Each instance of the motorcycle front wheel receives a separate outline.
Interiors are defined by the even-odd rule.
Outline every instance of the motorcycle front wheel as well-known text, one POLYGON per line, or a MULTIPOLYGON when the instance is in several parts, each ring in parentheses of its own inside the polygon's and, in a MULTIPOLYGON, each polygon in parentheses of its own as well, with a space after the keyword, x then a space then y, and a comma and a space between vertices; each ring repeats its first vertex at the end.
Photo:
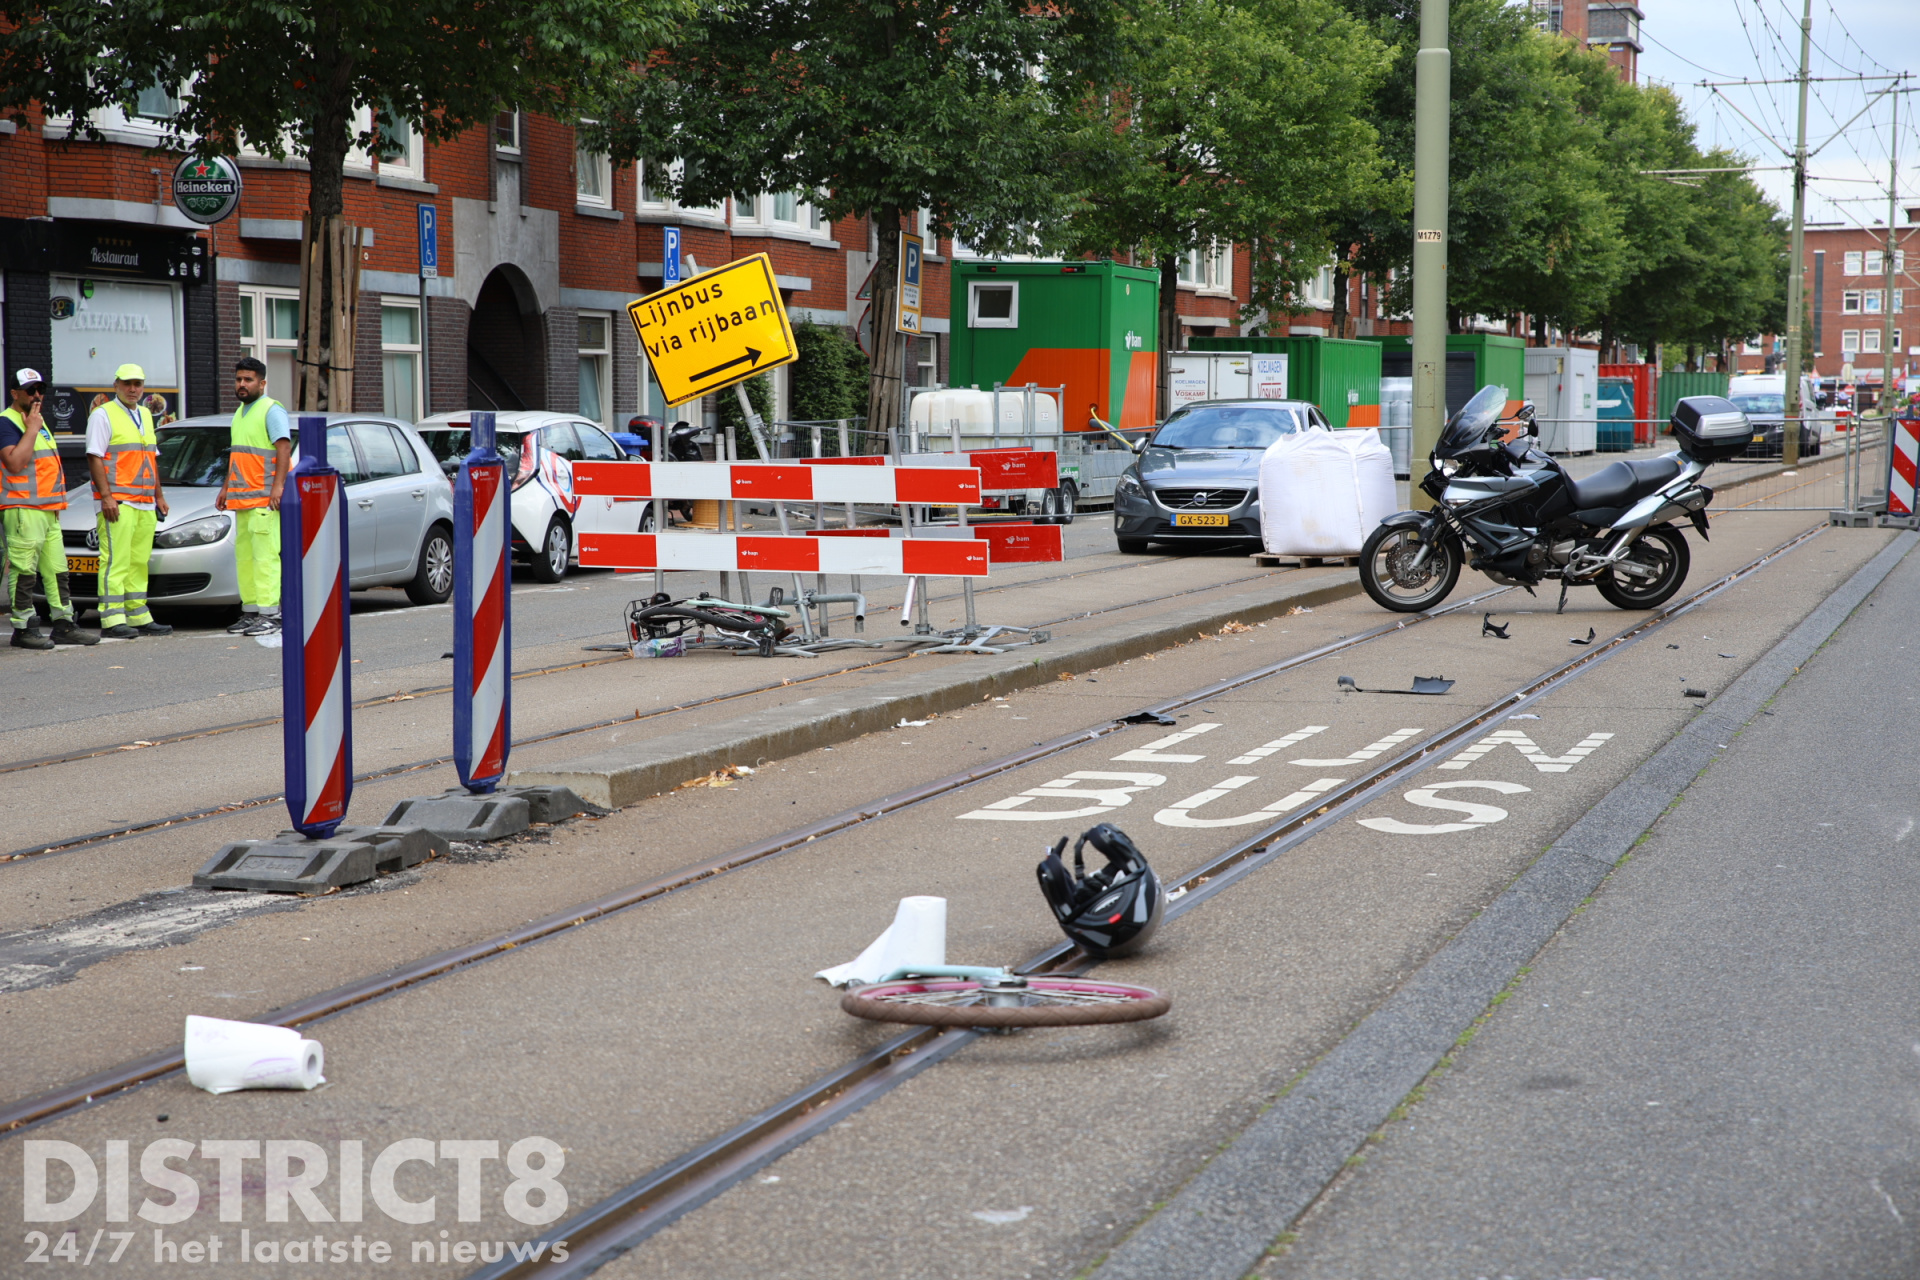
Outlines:
POLYGON ((1461 568, 1461 549, 1454 537, 1443 533, 1437 541, 1429 541, 1419 529, 1406 526, 1380 526, 1367 539, 1362 550, 1359 569, 1364 589, 1377 604, 1391 611, 1411 613, 1427 610, 1442 601, 1456 585, 1461 568))
POLYGON ((1690 552, 1687 542, 1678 530, 1667 524, 1648 529, 1631 547, 1625 559, 1654 572, 1650 577, 1616 576, 1615 570, 1609 569, 1595 584, 1603 598, 1623 610, 1648 610, 1663 604, 1676 593, 1687 577, 1690 565, 1690 552))

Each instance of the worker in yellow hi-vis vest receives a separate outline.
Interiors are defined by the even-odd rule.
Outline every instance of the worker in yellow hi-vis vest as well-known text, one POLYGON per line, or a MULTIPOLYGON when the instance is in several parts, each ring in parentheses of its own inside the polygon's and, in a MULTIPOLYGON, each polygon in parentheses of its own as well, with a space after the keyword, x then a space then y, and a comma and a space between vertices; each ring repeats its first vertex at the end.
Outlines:
POLYGON ((86 450, 95 493, 99 503, 98 523, 101 636, 118 639, 170 634, 171 626, 154 621, 147 604, 148 571, 156 525, 169 512, 158 470, 158 444, 151 412, 141 402, 145 379, 141 366, 129 363, 115 371, 114 397, 93 412, 87 425, 86 450))
POLYGON ((18 369, 11 383, 8 408, 0 413, 0 526, 12 575, 9 609, 13 647, 45 650, 60 645, 91 645, 98 639, 75 628, 59 513, 66 508, 64 474, 56 443, 41 414, 46 380, 34 369, 18 369), (36 581, 42 585, 52 623, 50 636, 36 628, 33 594, 36 581))
POLYGON ((266 365, 254 357, 244 357, 234 364, 234 391, 239 403, 231 422, 228 471, 217 507, 232 513, 235 523, 236 570, 242 606, 241 618, 227 628, 230 633, 260 636, 280 631, 281 550, 279 508, 291 466, 292 444, 290 423, 284 407, 266 395, 266 365))

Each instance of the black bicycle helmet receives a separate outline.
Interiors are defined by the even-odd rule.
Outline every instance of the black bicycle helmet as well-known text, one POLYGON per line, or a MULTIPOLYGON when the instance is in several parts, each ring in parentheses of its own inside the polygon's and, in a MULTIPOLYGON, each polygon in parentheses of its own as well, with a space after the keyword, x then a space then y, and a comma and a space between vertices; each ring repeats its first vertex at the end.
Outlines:
POLYGON ((1161 884, 1141 852, 1125 834, 1110 824, 1101 824, 1082 834, 1073 846, 1074 871, 1069 874, 1061 858, 1069 839, 1063 836, 1037 866, 1037 877, 1042 891, 1067 937, 1092 956, 1103 958, 1126 955, 1138 950, 1151 938, 1161 923, 1166 899, 1161 884), (1107 858, 1106 866, 1088 876, 1084 868, 1083 849, 1089 842, 1107 858))

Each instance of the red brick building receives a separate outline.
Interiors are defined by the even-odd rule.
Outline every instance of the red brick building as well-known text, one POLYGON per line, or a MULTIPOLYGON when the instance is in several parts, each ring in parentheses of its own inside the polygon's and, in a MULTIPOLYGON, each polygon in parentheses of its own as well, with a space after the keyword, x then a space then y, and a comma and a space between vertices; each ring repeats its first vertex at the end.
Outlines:
POLYGON ((1909 318, 1909 302, 1914 305, 1913 319, 1920 319, 1920 214, 1920 208, 1907 209, 1905 223, 1893 229, 1895 279, 1889 295, 1885 276, 1888 233, 1883 224, 1867 228, 1836 224, 1810 224, 1806 230, 1807 368, 1818 377, 1839 378, 1850 365, 1856 385, 1878 387, 1884 374, 1886 321, 1892 317, 1895 378, 1920 371, 1920 327, 1909 318))
MULTIPOLYGON (((570 126, 517 112, 446 144, 426 144, 402 128, 380 156, 357 152, 347 161, 346 220, 363 228, 353 407, 413 419, 448 409, 531 407, 581 412, 616 428, 637 411, 663 411, 622 308, 661 283, 663 228, 682 228, 683 276, 765 250, 793 318, 852 328, 866 305, 855 297, 874 259, 875 229, 861 218, 827 223, 795 193, 764 194, 701 210, 668 201, 642 171, 578 151, 570 126), (418 205, 437 210, 439 277, 422 283, 417 273, 418 205)), ((242 155, 245 190, 237 213, 209 230, 173 207, 168 184, 177 155, 156 150, 170 103, 162 92, 140 102, 143 113, 100 119, 106 141, 69 140, 66 122, 33 117, 27 130, 0 127, 0 364, 48 372, 60 428, 76 430, 121 361, 139 361, 175 415, 230 410, 232 360, 249 353, 268 363, 271 393, 291 399, 301 225, 309 188, 304 160, 242 155)), ((1185 333, 1235 334, 1250 278, 1244 253, 1192 254, 1177 305, 1185 333)), ((921 383, 945 380, 950 260, 967 249, 947 237, 927 244, 925 330, 915 357, 921 383)), ((776 417, 788 417, 785 369, 775 374, 776 417)))

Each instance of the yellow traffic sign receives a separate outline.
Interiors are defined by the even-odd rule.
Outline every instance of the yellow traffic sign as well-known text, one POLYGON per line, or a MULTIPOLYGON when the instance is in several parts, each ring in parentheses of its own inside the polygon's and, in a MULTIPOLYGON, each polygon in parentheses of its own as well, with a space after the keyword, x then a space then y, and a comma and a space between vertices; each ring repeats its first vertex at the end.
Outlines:
POLYGON ((768 255, 763 253, 727 264, 629 304, 627 312, 669 406, 677 406, 797 358, 797 349, 768 255))

